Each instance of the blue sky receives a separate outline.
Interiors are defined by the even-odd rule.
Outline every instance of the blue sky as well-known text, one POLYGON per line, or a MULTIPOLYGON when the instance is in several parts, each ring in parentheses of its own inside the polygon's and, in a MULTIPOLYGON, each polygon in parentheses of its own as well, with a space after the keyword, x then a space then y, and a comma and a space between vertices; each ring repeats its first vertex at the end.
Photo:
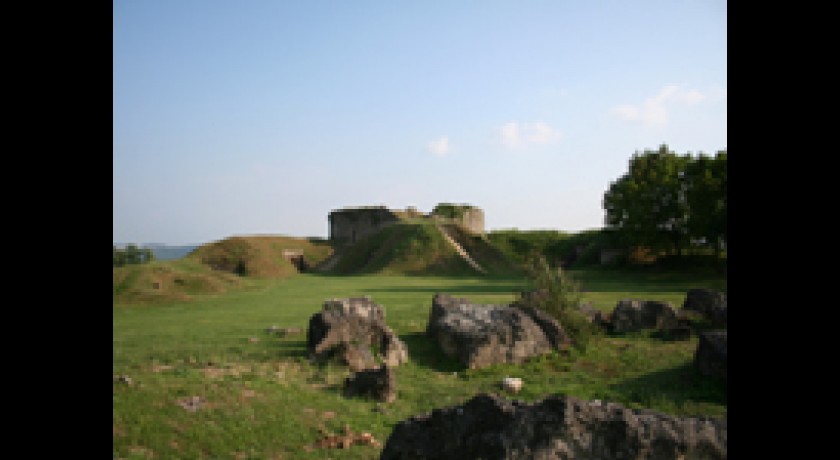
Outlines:
POLYGON ((632 154, 664 144, 677 153, 710 154, 727 148, 727 6, 725 1, 450 0, 446 1, 113 0, 113 242, 202 244, 236 235, 328 236, 328 212, 343 207, 382 205, 397 209, 413 206, 428 213, 439 202, 468 203, 484 208, 486 229, 552 229, 572 232, 602 227, 605 215, 600 201, 611 183, 625 172, 632 154))

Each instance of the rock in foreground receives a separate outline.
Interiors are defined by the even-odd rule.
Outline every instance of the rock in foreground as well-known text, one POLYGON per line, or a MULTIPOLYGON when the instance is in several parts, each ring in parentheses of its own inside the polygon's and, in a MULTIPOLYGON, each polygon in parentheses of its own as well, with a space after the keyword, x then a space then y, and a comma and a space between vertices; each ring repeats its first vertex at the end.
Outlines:
POLYGON ((460 406, 440 409, 399 422, 392 431, 381 454, 380 460, 461 459, 482 459, 487 460, 520 459, 563 460, 576 459, 632 459, 636 460, 695 459, 727 459, 727 434, 726 421, 709 418, 680 418, 652 411, 629 409, 618 404, 582 400, 568 396, 552 396, 533 404, 507 400, 497 395, 479 394, 460 406))

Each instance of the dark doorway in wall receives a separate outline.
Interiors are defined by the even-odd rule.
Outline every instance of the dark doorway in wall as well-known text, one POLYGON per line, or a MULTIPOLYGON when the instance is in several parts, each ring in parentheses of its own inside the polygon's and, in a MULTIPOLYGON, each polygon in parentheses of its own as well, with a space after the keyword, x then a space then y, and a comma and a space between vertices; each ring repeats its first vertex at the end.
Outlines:
POLYGON ((289 259, 291 263, 295 266, 298 272, 303 272, 307 271, 309 267, 303 255, 293 256, 289 259))
POLYGON ((309 265, 306 261, 304 257, 303 251, 300 249, 283 249, 283 257, 287 260, 296 268, 298 272, 303 272, 309 269, 309 265))

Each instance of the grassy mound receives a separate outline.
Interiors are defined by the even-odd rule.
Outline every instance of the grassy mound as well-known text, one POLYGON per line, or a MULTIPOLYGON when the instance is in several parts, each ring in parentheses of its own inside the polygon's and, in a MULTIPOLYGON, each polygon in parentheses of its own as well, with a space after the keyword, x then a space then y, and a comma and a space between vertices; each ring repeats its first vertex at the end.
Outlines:
POLYGON ((145 264, 117 267, 113 268, 113 303, 154 304, 194 300, 196 296, 220 294, 233 289, 245 288, 252 284, 250 279, 270 279, 287 278, 298 274, 298 269, 282 255, 284 250, 301 250, 307 264, 314 265, 323 261, 331 254, 332 250, 328 244, 307 239, 278 236, 240 236, 229 238, 198 247, 191 253, 181 259, 158 261, 145 264))
POLYGON ((288 260, 284 256, 284 250, 302 250, 307 265, 315 265, 323 261, 330 255, 332 250, 328 244, 301 238, 296 238, 281 236, 234 236, 199 247, 187 256, 215 270, 233 273, 238 275, 259 278, 284 278, 298 273, 298 269, 288 260))
POLYGON ((410 275, 427 274, 465 275, 474 273, 473 269, 453 250, 433 224, 415 221, 397 223, 363 239, 350 246, 343 248, 341 259, 332 270, 335 274, 406 274, 410 275))
MULTIPOLYGON (((433 221, 414 219, 400 222, 343 249, 341 259, 331 272, 338 274, 373 274, 471 276, 478 274, 455 250, 436 227, 433 221)), ((506 257, 481 238, 469 236, 457 226, 451 226, 457 229, 452 232, 456 239, 480 265, 491 274, 511 274, 516 270, 506 257)))
POLYGON ((242 287, 243 281, 240 277, 229 273, 217 272, 188 260, 178 261, 156 261, 146 264, 117 267, 113 268, 113 302, 118 303, 142 303, 151 304, 192 300, 197 295, 216 294, 224 292, 232 288, 242 287))
POLYGON ((462 246, 475 261, 490 274, 505 275, 518 275, 522 274, 521 269, 518 264, 505 254, 485 237, 471 234, 465 231, 462 227, 452 224, 442 224, 448 233, 458 244, 462 246))

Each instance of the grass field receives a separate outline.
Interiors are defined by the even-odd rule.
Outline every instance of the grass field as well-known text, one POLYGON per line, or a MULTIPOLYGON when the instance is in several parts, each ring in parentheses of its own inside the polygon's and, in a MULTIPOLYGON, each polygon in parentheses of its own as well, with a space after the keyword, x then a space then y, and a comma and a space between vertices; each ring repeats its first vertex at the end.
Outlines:
MULTIPOLYGON (((501 391, 498 384, 504 376, 522 377, 526 385, 516 398, 531 401, 556 393, 613 401, 637 408, 647 408, 678 415, 704 415, 723 418, 727 415, 726 383, 699 376, 690 365, 698 340, 666 342, 645 333, 617 337, 601 336, 594 338, 585 352, 545 355, 520 366, 502 365, 471 371, 444 355, 424 334, 433 295, 440 291, 481 303, 509 303, 525 285, 522 279, 500 278, 391 276, 328 276, 308 274, 282 279, 248 280, 246 288, 191 296, 191 300, 136 304, 113 304, 113 375, 129 377, 130 384, 116 379, 113 385, 113 458, 202 459, 365 459, 378 458, 381 445, 355 445, 346 449, 325 449, 317 444, 328 433, 367 432, 383 444, 397 421, 440 407, 458 404, 483 391, 501 391), (311 364, 305 357, 306 326, 311 315, 319 311, 325 298, 368 295, 386 310, 386 322, 408 346, 410 362, 395 369, 399 394, 396 401, 385 405, 371 400, 343 398, 340 385, 349 372, 340 366, 311 364), (265 332, 271 326, 301 328, 302 333, 281 337, 265 332)), ((665 275, 656 273, 632 274, 596 270, 571 272, 584 289, 584 299, 609 312, 621 298, 666 300, 679 308, 689 288, 704 287, 726 290, 726 278, 665 275)))

